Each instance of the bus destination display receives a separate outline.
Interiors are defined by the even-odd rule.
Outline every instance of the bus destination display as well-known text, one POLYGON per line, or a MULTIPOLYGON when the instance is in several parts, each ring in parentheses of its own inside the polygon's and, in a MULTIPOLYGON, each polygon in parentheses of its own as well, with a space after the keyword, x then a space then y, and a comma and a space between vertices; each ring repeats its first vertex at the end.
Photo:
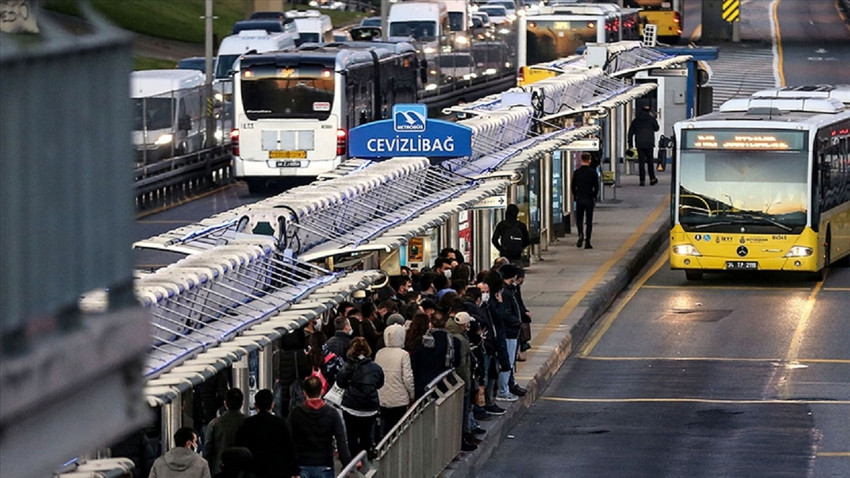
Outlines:
POLYGON ((801 151, 805 149, 805 133, 792 131, 753 130, 749 131, 737 130, 732 131, 714 130, 692 130, 683 132, 685 137, 684 149, 731 150, 758 150, 781 151, 801 151))

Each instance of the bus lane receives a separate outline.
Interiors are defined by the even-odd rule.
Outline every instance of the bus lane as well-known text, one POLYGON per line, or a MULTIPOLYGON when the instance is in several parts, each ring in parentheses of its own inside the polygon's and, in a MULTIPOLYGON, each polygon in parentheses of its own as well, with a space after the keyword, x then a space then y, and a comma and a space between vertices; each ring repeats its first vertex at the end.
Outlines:
POLYGON ((666 249, 612 305, 521 421, 509 431, 508 439, 494 452, 481 476, 622 476, 626 469, 629 476, 848 476, 850 470, 850 351, 846 346, 850 331, 846 311, 850 305, 850 268, 831 267, 823 282, 813 282, 794 274, 710 274, 701 282, 690 282, 669 267, 666 249))

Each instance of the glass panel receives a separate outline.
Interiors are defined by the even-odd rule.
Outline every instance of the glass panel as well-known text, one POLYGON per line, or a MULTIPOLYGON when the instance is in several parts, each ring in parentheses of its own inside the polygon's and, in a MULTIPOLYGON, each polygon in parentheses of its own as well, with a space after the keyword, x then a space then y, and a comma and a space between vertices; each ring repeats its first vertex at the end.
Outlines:
POLYGON ((172 128, 172 110, 174 102, 172 98, 144 98, 134 100, 134 130, 141 131, 145 129, 152 130, 172 128))
POLYGON ((390 26, 389 36, 400 36, 404 37, 411 36, 420 41, 434 41, 436 38, 436 22, 432 21, 407 21, 403 22, 393 22, 390 26))
POLYGON ((330 116, 334 98, 334 74, 332 70, 320 66, 303 65, 294 67, 256 66, 242 72, 241 85, 242 104, 249 119, 254 120, 265 118, 301 118, 325 120, 330 116))
POLYGON ((528 20, 526 40, 527 44, 526 59, 526 64, 531 65, 538 63, 551 61, 575 54, 578 47, 590 42, 596 42, 597 31, 595 22, 554 20, 535 20, 528 20))
POLYGON ((737 230, 744 225, 753 232, 751 227, 763 228, 765 232, 792 232, 787 228, 805 226, 809 202, 807 191, 807 154, 803 152, 749 151, 700 151, 688 150, 682 152, 680 164, 680 179, 678 213, 680 222, 689 230, 711 230, 715 227, 737 230))

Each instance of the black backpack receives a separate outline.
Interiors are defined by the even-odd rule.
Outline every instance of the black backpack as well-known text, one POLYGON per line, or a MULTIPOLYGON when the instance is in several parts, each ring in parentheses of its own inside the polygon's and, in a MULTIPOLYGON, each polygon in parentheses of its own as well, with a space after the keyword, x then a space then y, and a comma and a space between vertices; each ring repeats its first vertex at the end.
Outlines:
POLYGON ((516 257, 520 256, 524 247, 521 223, 517 220, 514 221, 506 222, 506 226, 500 238, 500 245, 501 243, 503 253, 507 256, 516 257))

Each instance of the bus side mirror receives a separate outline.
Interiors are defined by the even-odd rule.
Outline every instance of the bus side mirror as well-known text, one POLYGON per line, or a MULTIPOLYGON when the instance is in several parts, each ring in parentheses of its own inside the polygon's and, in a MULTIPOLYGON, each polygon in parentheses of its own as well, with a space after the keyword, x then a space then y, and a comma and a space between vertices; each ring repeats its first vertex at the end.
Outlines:
POLYGON ((187 131, 191 129, 191 119, 189 115, 185 115, 181 117, 180 116, 178 123, 178 129, 187 131))
POLYGON ((427 60, 423 59, 421 63, 420 74, 420 79, 423 84, 427 84, 427 60))

